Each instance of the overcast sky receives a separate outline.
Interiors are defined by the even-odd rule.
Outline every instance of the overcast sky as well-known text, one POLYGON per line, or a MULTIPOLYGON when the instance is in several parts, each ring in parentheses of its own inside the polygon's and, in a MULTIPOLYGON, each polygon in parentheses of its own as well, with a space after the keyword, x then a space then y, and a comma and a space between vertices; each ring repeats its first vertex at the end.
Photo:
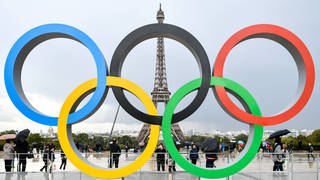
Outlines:
MULTIPOLYGON (((61 23, 73 26, 84 32, 94 40, 104 54, 109 68, 111 58, 115 49, 121 40, 129 33, 139 27, 156 22, 155 16, 161 1, 165 16, 165 22, 176 25, 190 32, 198 39, 205 49, 210 60, 211 70, 217 54, 224 43, 231 35, 243 28, 251 25, 264 23, 278 25, 288 29, 299 37, 306 44, 310 51, 314 61, 316 72, 316 79, 319 78, 320 36, 319 10, 320 2, 315 0, 311 1, 299 1, 295 0, 271 1, 215 1, 209 0, 195 1, 171 0, 155 1, 146 0, 140 1, 127 1, 123 0, 113 1, 102 0, 98 1, 69 0, 41 1, 30 0, 26 1, 8 0, 0 0, 0 71, 3 75, 5 62, 9 51, 16 40, 27 31, 37 26, 50 23, 61 23)), ((42 112, 48 115, 57 116, 64 100, 73 89, 85 81, 96 76, 95 63, 87 49, 77 42, 66 39, 55 39, 43 43, 33 50, 27 58, 22 71, 22 82, 25 93, 32 104, 42 112)), ((290 104, 296 92, 298 75, 296 66, 290 54, 280 45, 272 41, 264 39, 254 39, 242 43, 234 48, 228 57, 224 72, 226 77, 238 82, 248 89, 256 99, 264 115, 271 115, 279 113, 290 104)), ((194 114, 180 124, 184 131, 191 129, 198 131, 213 131, 218 130, 225 131, 247 129, 248 125, 235 120, 226 114, 218 104, 210 91, 204 103, 194 114)), ((128 79, 140 85, 149 94, 153 89, 156 54, 156 40, 152 39, 144 42, 135 47, 127 57, 123 67, 123 77, 128 79)), ((173 93, 185 83, 199 77, 199 71, 195 60, 190 52, 182 45, 170 39, 165 39, 168 83, 170 91, 173 93)), ((8 96, 2 79, 0 83, 0 130, 29 128, 33 131, 45 130, 49 128, 35 123, 22 115, 14 106, 8 96)), ((316 81, 313 94, 305 108, 294 118, 287 122, 280 125, 267 127, 267 129, 278 129, 282 128, 311 129, 320 128, 319 111, 320 90, 318 81, 316 81)), ((96 114, 87 120, 74 125, 74 132, 103 132, 110 131, 112 121, 116 112, 117 103, 111 91, 109 91, 106 101, 96 114)), ((140 129, 142 123, 134 119, 121 109, 115 129, 140 129)), ((178 109, 184 108, 191 100, 195 94, 191 94, 179 105, 178 109)), ((131 101, 143 110, 142 106, 136 99, 129 95, 131 101)))

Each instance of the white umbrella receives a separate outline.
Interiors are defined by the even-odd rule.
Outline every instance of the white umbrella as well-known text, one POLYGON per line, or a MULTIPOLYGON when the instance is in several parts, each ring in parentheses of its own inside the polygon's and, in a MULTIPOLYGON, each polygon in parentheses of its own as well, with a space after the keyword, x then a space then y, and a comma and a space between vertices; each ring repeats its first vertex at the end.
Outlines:
POLYGON ((16 134, 5 134, 0 136, 0 140, 14 139, 16 138, 16 134))

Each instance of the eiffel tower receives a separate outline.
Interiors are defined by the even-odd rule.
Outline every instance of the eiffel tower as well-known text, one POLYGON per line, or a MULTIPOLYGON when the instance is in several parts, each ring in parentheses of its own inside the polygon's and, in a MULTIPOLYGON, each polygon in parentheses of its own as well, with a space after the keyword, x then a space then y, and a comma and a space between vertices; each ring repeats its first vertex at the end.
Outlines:
MULTIPOLYGON (((168 89, 166 70, 165 58, 164 43, 164 38, 162 37, 158 37, 157 40, 157 53, 156 62, 155 77, 154 88, 152 92, 151 92, 153 104, 157 107, 158 103, 164 103, 165 105, 166 106, 170 98, 171 93, 168 89)), ((138 136, 138 140, 140 146, 146 144, 144 143, 148 137, 150 133, 150 125, 148 124, 144 124, 138 136)), ((183 133, 179 125, 176 123, 171 126, 173 138, 177 141, 181 142, 184 138, 183 133)), ((160 8, 157 13, 157 20, 159 24, 163 23, 164 19, 164 13, 161 8, 161 4, 160 3, 160 8)))

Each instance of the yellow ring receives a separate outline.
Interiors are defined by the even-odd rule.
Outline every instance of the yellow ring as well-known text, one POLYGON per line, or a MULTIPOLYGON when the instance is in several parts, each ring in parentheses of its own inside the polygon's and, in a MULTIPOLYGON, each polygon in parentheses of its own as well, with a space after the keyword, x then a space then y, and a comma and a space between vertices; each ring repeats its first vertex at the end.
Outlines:
MULTIPOLYGON (((68 116, 73 105, 77 100, 82 95, 86 92, 96 87, 97 80, 96 78, 88 81, 82 84, 73 91, 68 97, 64 103, 60 112, 58 122, 58 138, 60 142, 61 147, 69 160, 79 169, 83 172, 91 176, 98 178, 119 178, 127 176, 135 172, 143 166, 149 159, 152 155, 155 149, 157 144, 160 131, 160 125, 150 125, 151 128, 149 141, 145 149, 141 155, 133 162, 127 166, 117 169, 104 169, 87 164, 82 157, 80 157, 76 154, 74 149, 72 148, 68 134, 68 126, 71 128, 71 124, 67 125, 68 116)), ((116 77, 107 76, 106 82, 107 86, 115 86, 123 88, 134 94, 145 106, 148 114, 153 115, 158 115, 157 110, 152 101, 146 92, 138 86, 132 82, 128 80, 116 77)))

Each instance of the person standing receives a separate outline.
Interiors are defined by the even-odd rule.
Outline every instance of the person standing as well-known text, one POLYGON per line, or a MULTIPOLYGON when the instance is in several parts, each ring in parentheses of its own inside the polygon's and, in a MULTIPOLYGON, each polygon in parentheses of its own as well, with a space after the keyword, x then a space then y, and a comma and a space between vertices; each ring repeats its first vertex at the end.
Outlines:
POLYGON ((129 148, 127 144, 125 147, 126 158, 128 158, 128 154, 129 148))
MULTIPOLYGON (((170 154, 169 155, 169 156, 167 160, 168 164, 168 168, 170 173, 172 172, 176 172, 176 163, 172 158, 170 154)), ((177 150, 180 151, 180 142, 176 142, 175 145, 177 150)))
POLYGON ((315 158, 313 154, 313 151, 314 149, 311 143, 309 143, 308 150, 308 159, 309 161, 310 157, 314 158, 312 159, 315 160, 315 158))
POLYGON ((18 157, 18 172, 25 172, 27 163, 27 159, 26 161, 28 155, 29 145, 27 141, 22 141, 24 142, 18 141, 16 141, 16 145, 15 149, 17 153, 18 157))
POLYGON ((216 167, 214 163, 217 159, 218 158, 217 156, 217 152, 206 152, 205 156, 206 158, 206 168, 214 168, 216 167))
POLYGON ((283 171, 284 152, 283 152, 282 148, 281 137, 276 137, 274 146, 273 150, 274 148, 272 159, 274 163, 273 170, 274 171, 283 171))
POLYGON ((65 154, 61 148, 61 162, 60 169, 62 169, 62 166, 64 171, 66 166, 67 160, 66 155, 65 154))
POLYGON ((288 153, 291 154, 293 153, 293 146, 291 141, 288 146, 288 153))
POLYGON ((175 162, 172 158, 170 154, 169 155, 169 156, 167 160, 168 167, 170 174, 172 172, 176 172, 175 162))
POLYGON ((55 159, 55 146, 52 141, 51 141, 49 145, 50 153, 51 158, 50 156, 49 158, 53 163, 55 159))
POLYGON ((236 143, 234 142, 230 142, 229 149, 230 156, 231 160, 235 159, 235 158, 236 154, 235 156, 236 143))
POLYGON ((111 142, 113 143, 110 143, 110 157, 111 157, 110 161, 110 165, 109 165, 111 169, 113 167, 113 163, 115 164, 115 168, 118 168, 119 160, 119 158, 121 154, 121 150, 118 144, 117 145, 117 141, 115 139, 111 142))
POLYGON ((284 143, 282 145, 282 150, 284 154, 283 153, 283 158, 282 165, 284 170, 287 170, 288 166, 288 162, 287 158, 289 154, 288 147, 288 145, 284 143))
POLYGON ((224 156, 225 148, 225 143, 223 141, 221 144, 221 151, 223 154, 224 156))
POLYGON ((189 157, 192 163, 192 164, 196 165, 197 161, 199 158, 198 149, 196 145, 194 144, 193 143, 192 148, 190 151, 189 157))
POLYGON ((162 169, 162 171, 165 171, 165 155, 166 151, 162 143, 161 142, 155 152, 156 154, 157 167, 157 171, 160 171, 160 166, 162 169))
POLYGON ((6 172, 11 172, 12 167, 13 163, 14 156, 13 154, 14 150, 14 146, 15 145, 11 144, 10 140, 7 139, 6 142, 3 147, 4 154, 3 158, 5 163, 5 168, 6 172))
POLYGON ((302 144, 303 144, 301 139, 300 141, 299 139, 298 144, 298 150, 302 150, 302 144))

